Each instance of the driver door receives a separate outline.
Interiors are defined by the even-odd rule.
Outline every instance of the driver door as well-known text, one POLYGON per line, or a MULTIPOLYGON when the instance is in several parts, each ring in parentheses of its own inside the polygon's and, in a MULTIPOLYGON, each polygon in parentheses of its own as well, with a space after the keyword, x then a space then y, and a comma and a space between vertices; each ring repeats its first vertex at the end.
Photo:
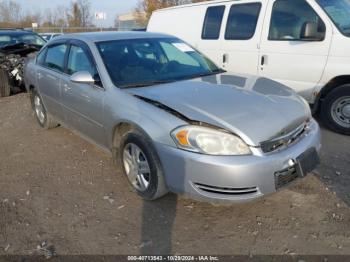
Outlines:
POLYGON ((95 84, 74 83, 69 79, 74 73, 82 71, 87 71, 96 79, 99 79, 99 75, 94 61, 88 47, 84 44, 79 42, 75 42, 70 45, 67 61, 65 78, 63 78, 62 85, 62 106, 64 107, 67 124, 96 143, 102 146, 106 144, 106 138, 104 126, 104 108, 105 90, 99 80, 97 80, 95 84))

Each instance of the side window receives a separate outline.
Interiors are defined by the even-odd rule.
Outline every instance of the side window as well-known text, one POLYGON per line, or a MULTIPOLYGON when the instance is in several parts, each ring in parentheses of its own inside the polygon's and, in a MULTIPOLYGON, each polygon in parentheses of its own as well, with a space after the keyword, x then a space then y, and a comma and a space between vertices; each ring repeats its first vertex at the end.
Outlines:
POLYGON ((84 50, 80 47, 73 45, 72 45, 70 49, 68 60, 67 68, 67 72, 69 75, 73 75, 74 73, 82 71, 86 71, 90 73, 93 77, 96 73, 95 66, 92 64, 84 50))
POLYGON ((90 73, 95 80, 95 85, 102 87, 102 83, 101 81, 96 67, 89 58, 88 54, 84 51, 84 49, 78 46, 72 45, 69 52, 67 67, 67 72, 69 75, 73 75, 74 73, 82 71, 86 71, 90 73))
POLYGON ((37 64, 42 65, 44 64, 45 57, 47 52, 47 48, 43 49, 38 55, 37 58, 36 62, 37 60, 37 64))
POLYGON ((59 44, 61 45, 56 45, 48 48, 46 57, 45 62, 45 66, 49 67, 49 68, 63 72, 64 68, 64 64, 65 54, 67 49, 67 45, 65 44, 59 44))
POLYGON ((212 40, 219 39, 221 26, 224 13, 225 9, 225 6, 216 6, 214 7, 209 7, 207 10, 203 26, 202 35, 202 39, 208 39, 212 40))
POLYGON ((225 39, 230 40, 248 40, 254 36, 260 12, 261 7, 261 3, 252 3, 250 4, 242 4, 232 5, 230 11, 227 23, 225 35, 225 39))
POLYGON ((278 40, 282 41, 285 40, 294 41, 317 40, 323 40, 325 33, 326 28, 324 23, 321 19, 309 4, 304 0, 295 0, 291 1, 287 0, 278 0, 274 3, 273 7, 270 25, 269 36, 269 40, 278 40), (312 32, 313 37, 309 38, 304 32, 312 32))

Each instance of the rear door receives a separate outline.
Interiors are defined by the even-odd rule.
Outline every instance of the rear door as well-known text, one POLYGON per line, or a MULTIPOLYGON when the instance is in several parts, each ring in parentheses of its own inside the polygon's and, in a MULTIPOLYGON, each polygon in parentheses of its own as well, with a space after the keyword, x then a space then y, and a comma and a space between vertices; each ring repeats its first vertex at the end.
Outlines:
POLYGON ((67 49, 67 43, 61 42, 47 47, 39 56, 37 62, 37 78, 39 89, 40 94, 42 97, 45 106, 49 113, 58 118, 64 121, 64 115, 62 111, 61 104, 61 80, 63 73, 64 69, 64 65, 67 49))
POLYGON ((262 26, 266 4, 258 1, 252 1, 245 3, 237 3, 227 6, 228 11, 223 28, 221 44, 223 51, 221 54, 221 63, 223 68, 228 71, 231 72, 255 75, 257 74, 259 59, 259 51, 258 47, 260 40, 262 26))
POLYGON ((310 102, 313 96, 312 92, 319 82, 322 76, 326 64, 332 37, 332 28, 324 14, 319 14, 315 11, 317 7, 315 1, 295 0, 271 0, 267 9, 265 22, 261 42, 261 47, 259 73, 262 76, 273 79, 290 87, 306 98, 310 102), (312 23, 316 25, 319 39, 310 39, 303 37, 302 30, 306 27, 307 23, 312 23))
POLYGON ((207 7, 203 25, 201 39, 198 44, 198 48, 218 65, 228 71, 237 73, 252 74, 257 74, 258 63, 259 59, 259 52, 258 45, 260 41, 261 30, 266 3, 258 1, 248 1, 244 3, 235 3, 235 1, 231 1, 223 4, 213 5, 207 7))
POLYGON ((98 144, 103 146, 106 145, 106 137, 103 123, 104 115, 104 108, 105 90, 100 80, 98 71, 96 65, 89 48, 86 44, 80 41, 73 41, 70 45, 67 58, 67 63, 64 76, 62 82, 62 105, 64 109, 67 123, 69 125, 98 144), (88 71, 96 80, 95 84, 73 83, 70 79, 71 75, 81 71, 88 71))

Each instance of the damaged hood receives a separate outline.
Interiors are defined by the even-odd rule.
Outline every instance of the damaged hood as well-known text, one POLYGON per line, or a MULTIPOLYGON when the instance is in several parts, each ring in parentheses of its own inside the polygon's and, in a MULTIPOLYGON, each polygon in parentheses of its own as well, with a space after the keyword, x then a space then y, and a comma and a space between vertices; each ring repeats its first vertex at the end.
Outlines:
POLYGON ((226 74, 219 74, 200 78, 147 87, 125 89, 130 93, 164 105, 169 108, 176 111, 191 120, 198 121, 213 125, 230 131, 238 135, 245 140, 245 142, 252 146, 257 146, 262 142, 275 138, 291 131, 298 127, 304 122, 311 117, 311 113, 308 104, 291 89, 277 82, 265 78, 241 76, 237 76, 226 74))
POLYGON ((23 57, 26 56, 31 53, 39 51, 42 47, 41 45, 30 44, 22 43, 18 43, 16 44, 8 45, 1 47, 0 48, 0 52, 6 55, 15 54, 15 55, 19 55, 23 57))

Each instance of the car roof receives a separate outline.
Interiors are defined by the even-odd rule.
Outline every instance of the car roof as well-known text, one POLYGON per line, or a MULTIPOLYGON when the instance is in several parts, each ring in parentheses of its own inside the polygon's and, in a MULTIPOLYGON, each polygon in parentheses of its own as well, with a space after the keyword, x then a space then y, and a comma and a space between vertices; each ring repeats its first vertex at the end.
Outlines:
POLYGON ((81 40, 87 42, 93 42, 93 43, 106 41, 121 40, 139 39, 144 38, 169 38, 169 37, 173 38, 173 36, 158 33, 140 32, 131 31, 129 32, 120 32, 112 31, 110 32, 103 32, 83 33, 79 33, 69 34, 57 37, 55 40, 56 41, 64 39, 70 39, 81 40))

